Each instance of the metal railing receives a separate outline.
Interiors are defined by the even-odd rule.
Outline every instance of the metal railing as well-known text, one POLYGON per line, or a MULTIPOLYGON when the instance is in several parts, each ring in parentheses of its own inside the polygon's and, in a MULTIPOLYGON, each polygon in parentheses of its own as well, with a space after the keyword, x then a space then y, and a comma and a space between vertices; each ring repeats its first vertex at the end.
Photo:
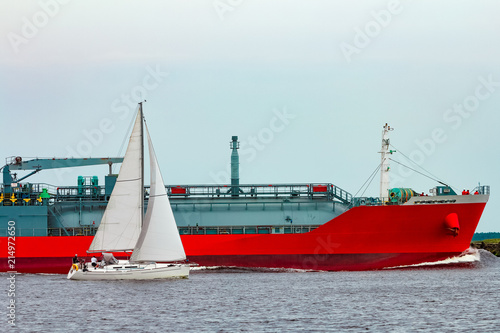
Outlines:
POLYGON ((68 201, 83 200, 87 201, 90 200, 105 200, 105 189, 103 186, 95 185, 82 185, 84 186, 79 186, 61 187, 57 188, 55 200, 57 201, 68 200, 68 201))
MULTIPOLYGON (((181 235, 216 235, 239 234, 283 234, 304 233, 309 232, 319 227, 319 225, 293 225, 288 225, 246 226, 198 226, 178 227, 179 233, 181 235)), ((94 236, 97 230, 97 227, 80 227, 78 228, 50 228, 46 229, 40 228, 16 228, 16 237, 30 237, 51 236, 55 237, 64 236, 94 236)), ((7 237, 8 233, 6 228, 2 228, 0 231, 0 236, 7 237)))
MULTIPOLYGON (((80 227, 76 228, 16 228, 16 237, 29 237, 52 236, 94 236, 97 229, 96 227, 80 227)), ((4 237, 8 236, 6 228, 0 228, 0 236, 4 237)))
POLYGON ((325 197, 331 199, 336 199, 350 205, 353 196, 348 192, 332 184, 279 184, 275 185, 269 184, 255 184, 253 185, 240 185, 236 186, 228 185, 188 185, 166 186, 169 196, 174 197, 234 197, 233 187, 239 190, 237 196, 242 197, 294 197, 298 196, 319 197, 325 197))
POLYGON ((0 185, 0 198, 4 198, 0 202, 0 206, 25 206, 40 205, 47 204, 49 199, 40 200, 40 195, 46 190, 47 194, 53 197, 57 194, 57 188, 53 185, 42 183, 26 183, 22 184, 17 182, 16 185, 9 188, 9 190, 12 192, 6 193, 3 185, 0 185))
POLYGON ((381 198, 365 197, 356 197, 352 199, 352 204, 354 207, 361 206, 378 206, 383 205, 383 202, 379 199, 381 198))
MULTIPOLYGON (((170 197, 218 198, 219 197, 246 197, 250 198, 263 197, 296 197, 323 198, 330 200, 337 200, 347 204, 352 204, 352 195, 341 188, 330 183, 316 184, 312 183, 310 184, 257 184, 233 186, 231 185, 188 185, 166 186, 167 192, 170 197)), ((51 196, 51 200, 60 201, 80 201, 99 200, 103 201, 107 200, 104 186, 94 185, 89 185, 58 187, 47 184, 27 184, 25 188, 13 188, 15 196, 20 198, 24 195, 28 195, 33 199, 37 198, 44 188, 48 189, 48 192, 51 196)), ((145 186, 145 198, 148 199, 149 186, 145 186)))
POLYGON ((478 186, 478 190, 480 194, 486 195, 490 195, 490 186, 486 185, 481 185, 483 186, 478 186))
POLYGON ((290 225, 285 226, 281 225, 255 226, 217 226, 209 227, 211 226, 203 227, 199 226, 191 227, 178 227, 180 235, 219 235, 242 234, 282 234, 305 233, 309 232, 319 227, 319 225, 290 225))

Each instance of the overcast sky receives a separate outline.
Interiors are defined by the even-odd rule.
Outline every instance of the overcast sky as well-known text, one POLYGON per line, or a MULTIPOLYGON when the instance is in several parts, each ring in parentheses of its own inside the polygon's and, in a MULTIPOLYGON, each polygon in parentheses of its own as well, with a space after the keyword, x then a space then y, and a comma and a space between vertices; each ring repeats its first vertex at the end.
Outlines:
MULTIPOLYGON (((0 157, 103 157, 119 155, 138 100, 147 99, 144 110, 166 184, 215 184, 228 182, 230 157, 229 142, 233 134, 240 137, 240 183, 333 183, 355 195, 380 163, 380 139, 382 127, 386 122, 392 126, 391 141, 398 151, 392 158, 409 165, 404 155, 413 158, 417 164, 458 190, 474 188, 478 183, 492 185, 492 194, 477 231, 499 231, 500 199, 499 109, 500 101, 500 3, 496 1, 295 1, 291 0, 127 1, 26 1, 2 0, 0 6, 0 108, 3 131, 0 157)), ((102 183, 108 166, 71 169, 66 172, 44 171, 29 181, 63 185, 76 185, 77 175, 98 175, 102 183)), ((414 188, 417 192, 427 192, 438 183, 393 163, 393 186, 414 188)), ((378 196, 379 180, 378 174, 363 195, 378 196)))

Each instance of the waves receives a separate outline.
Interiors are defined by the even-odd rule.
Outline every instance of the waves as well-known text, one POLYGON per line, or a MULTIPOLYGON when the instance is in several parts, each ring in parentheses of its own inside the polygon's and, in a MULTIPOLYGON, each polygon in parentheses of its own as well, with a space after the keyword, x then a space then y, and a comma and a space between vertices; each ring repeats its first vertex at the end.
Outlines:
POLYGON ((500 259, 488 251, 480 249, 470 248, 460 255, 455 257, 448 258, 444 260, 433 262, 426 262, 418 264, 412 265, 392 267, 386 269, 396 269, 419 268, 481 268, 495 266, 500 265, 500 259))
MULTIPOLYGON (((480 249, 469 248, 460 255, 455 257, 448 258, 444 260, 433 262, 428 262, 412 265, 407 265, 385 268, 385 270, 410 269, 432 269, 443 268, 447 269, 458 268, 483 268, 487 267, 500 266, 500 259, 488 251, 480 249)), ((201 266, 191 267, 191 272, 218 273, 246 273, 250 272, 263 273, 301 273, 320 272, 317 270, 296 269, 286 268, 275 268, 253 267, 236 267, 214 266, 209 267, 201 266)))
POLYGON ((319 272, 316 270, 297 269, 287 268, 277 268, 255 267, 237 267, 215 266, 208 266, 210 267, 202 266, 192 267, 191 272, 195 271, 200 271, 208 273, 215 273, 219 272, 228 273, 246 273, 250 272, 259 273, 300 273, 315 272, 319 272))

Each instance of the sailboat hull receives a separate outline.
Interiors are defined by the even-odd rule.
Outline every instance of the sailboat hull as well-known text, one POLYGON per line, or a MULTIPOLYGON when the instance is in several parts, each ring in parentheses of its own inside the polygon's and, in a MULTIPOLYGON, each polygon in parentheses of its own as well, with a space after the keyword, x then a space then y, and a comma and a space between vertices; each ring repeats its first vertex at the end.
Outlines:
POLYGON ((154 263, 141 265, 120 262, 119 264, 106 266, 102 268, 90 268, 89 270, 85 271, 81 269, 75 269, 72 267, 68 273, 67 278, 71 280, 150 280, 157 279, 180 278, 188 278, 190 269, 189 265, 179 264, 162 264, 154 263))

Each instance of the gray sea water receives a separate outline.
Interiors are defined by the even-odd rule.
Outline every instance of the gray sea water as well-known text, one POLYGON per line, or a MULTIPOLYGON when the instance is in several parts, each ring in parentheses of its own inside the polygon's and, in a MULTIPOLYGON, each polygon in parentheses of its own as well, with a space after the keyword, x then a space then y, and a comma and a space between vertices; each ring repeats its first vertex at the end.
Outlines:
POLYGON ((480 260, 474 259, 447 262, 442 264, 363 272, 310 272, 289 270, 211 269, 193 270, 188 280, 90 282, 84 281, 68 281, 64 275, 43 275, 17 274, 15 281, 15 328, 8 323, 9 287, 8 274, 1 275, 4 294, 0 296, 1 314, 0 331, 41 332, 293 332, 500 332, 500 259, 480 249, 480 260))

